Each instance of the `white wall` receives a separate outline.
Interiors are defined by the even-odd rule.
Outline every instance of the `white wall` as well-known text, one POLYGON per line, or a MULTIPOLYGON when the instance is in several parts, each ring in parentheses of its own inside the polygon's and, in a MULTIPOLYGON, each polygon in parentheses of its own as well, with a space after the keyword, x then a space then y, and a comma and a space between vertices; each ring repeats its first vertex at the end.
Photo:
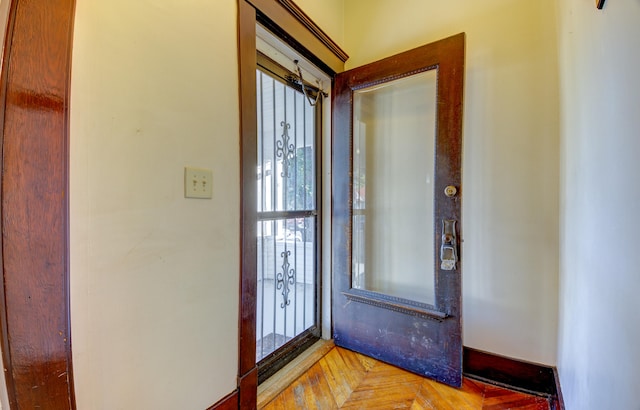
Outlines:
POLYGON ((345 0, 345 49, 351 57, 347 64, 351 68, 463 31, 467 33, 463 168, 463 317, 465 345, 512 357, 555 365, 557 334, 558 258, 558 189, 559 162, 558 87, 555 4, 553 0, 527 2, 516 0, 463 0, 452 2, 429 0, 345 0))
POLYGON ((640 2, 636 0, 607 0, 603 10, 597 10, 590 1, 565 0, 560 3, 559 38, 561 61, 562 167, 560 324, 558 365, 566 407, 571 410, 622 409, 638 409, 637 390, 640 385, 640 321, 637 316, 640 311, 640 264, 639 217, 640 189, 638 178, 640 170, 640 44, 640 2))
POLYGON ((165 0, 77 0, 73 57, 71 118, 71 286, 73 357, 77 404, 79 409, 204 409, 235 389, 237 369, 239 254, 239 127, 235 0, 187 0, 178 2, 165 0), (183 167, 189 165, 213 169, 213 200, 200 200, 183 198, 183 167))

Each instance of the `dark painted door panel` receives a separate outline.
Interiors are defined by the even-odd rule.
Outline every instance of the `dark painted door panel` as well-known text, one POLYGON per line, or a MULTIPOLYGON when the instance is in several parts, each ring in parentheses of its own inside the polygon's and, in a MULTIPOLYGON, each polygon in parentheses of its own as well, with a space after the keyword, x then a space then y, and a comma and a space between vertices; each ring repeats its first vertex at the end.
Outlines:
POLYGON ((332 185, 333 207, 332 250, 333 278, 333 335, 336 345, 351 349, 454 386, 460 386, 462 381, 461 284, 460 249, 462 112, 465 35, 460 34, 336 75, 333 96, 333 178, 332 185), (407 90, 400 87, 394 96, 387 95, 384 87, 391 89, 402 82, 415 81, 420 84, 423 73, 433 73, 433 114, 433 118, 433 140, 422 147, 422 131, 407 141, 420 141, 419 153, 406 146, 394 154, 395 147, 405 137, 404 127, 407 122, 423 119, 421 114, 405 118, 403 104, 416 109, 407 99, 407 90), (412 226, 412 219, 403 218, 404 209, 413 207, 424 192, 426 215, 418 215, 421 221, 412 226), (380 188, 377 181, 394 181, 378 174, 398 171, 400 176, 418 174, 418 183, 401 180, 404 191, 393 182, 384 182, 385 188, 380 188), (375 116, 394 105, 398 118, 376 122, 375 116), (410 170, 420 169, 422 150, 429 161, 425 173, 401 170, 410 162, 410 170), (401 279, 409 270, 416 272, 409 283, 401 279), (394 222, 408 224, 408 228, 399 228, 394 222), (394 207, 393 212, 384 207, 389 204, 394 207), (424 226, 429 226, 429 232, 424 232, 424 226))

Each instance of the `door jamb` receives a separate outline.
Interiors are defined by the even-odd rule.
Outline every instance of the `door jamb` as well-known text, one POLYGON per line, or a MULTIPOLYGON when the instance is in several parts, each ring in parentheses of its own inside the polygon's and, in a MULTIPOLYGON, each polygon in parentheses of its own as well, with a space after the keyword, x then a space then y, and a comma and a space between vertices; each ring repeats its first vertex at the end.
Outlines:
POLYGON ((331 76, 344 70, 344 63, 349 56, 334 42, 291 0, 238 0, 238 61, 239 65, 241 174, 240 271, 239 340, 238 388, 240 409, 252 409, 256 407, 257 389, 256 343, 256 263, 256 190, 255 167, 257 155, 255 140, 257 129, 256 106, 257 108, 255 75, 256 59, 256 24, 260 22, 279 35, 291 46, 331 76))

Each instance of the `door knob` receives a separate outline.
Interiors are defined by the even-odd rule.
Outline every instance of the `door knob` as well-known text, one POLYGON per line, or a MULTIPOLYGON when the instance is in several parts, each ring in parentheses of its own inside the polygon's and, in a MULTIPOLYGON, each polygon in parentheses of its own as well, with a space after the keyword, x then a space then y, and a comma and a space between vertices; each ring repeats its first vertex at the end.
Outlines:
POLYGON ((447 197, 452 197, 456 195, 457 193, 457 189, 455 186, 451 185, 450 185, 445 188, 444 192, 447 197))

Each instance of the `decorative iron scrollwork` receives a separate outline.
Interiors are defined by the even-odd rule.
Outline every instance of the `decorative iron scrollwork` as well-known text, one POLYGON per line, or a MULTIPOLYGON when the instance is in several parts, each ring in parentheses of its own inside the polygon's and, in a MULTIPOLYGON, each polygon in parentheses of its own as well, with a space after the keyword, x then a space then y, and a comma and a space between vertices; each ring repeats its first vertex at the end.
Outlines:
POLYGON ((281 253, 281 255, 283 258, 282 273, 278 273, 276 279, 276 286, 277 290, 282 290, 283 299, 283 303, 281 303, 281 308, 290 305, 290 300, 288 297, 290 290, 289 285, 295 285, 295 269, 293 268, 290 269, 290 265, 288 259, 291 254, 290 249, 281 253))
POLYGON ((283 128, 282 140, 276 142, 276 153, 277 157, 281 157, 283 160, 283 170, 280 175, 285 178, 288 178, 289 174, 290 163, 292 162, 295 156, 295 145, 289 142, 290 138, 288 131, 290 128, 290 124, 283 121, 280 124, 283 128))

